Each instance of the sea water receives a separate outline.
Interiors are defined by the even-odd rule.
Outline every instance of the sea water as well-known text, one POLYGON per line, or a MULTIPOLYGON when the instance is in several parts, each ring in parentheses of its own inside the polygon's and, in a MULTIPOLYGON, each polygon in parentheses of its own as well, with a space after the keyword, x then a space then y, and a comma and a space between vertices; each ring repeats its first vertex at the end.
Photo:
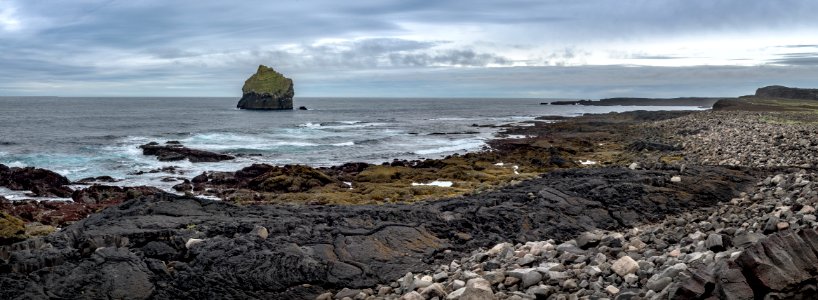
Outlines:
POLYGON ((583 114, 633 110, 692 110, 696 107, 553 106, 540 104, 544 99, 492 99, 332 98, 295 98, 295 106, 305 106, 310 110, 266 111, 239 110, 235 108, 237 98, 130 98, 0 97, 0 163, 15 167, 31 166, 53 170, 73 180, 105 175, 119 179, 118 185, 149 185, 167 187, 175 183, 167 181, 167 177, 190 178, 204 171, 234 171, 254 163, 283 164, 303 164, 313 166, 328 166, 351 162, 379 163, 399 159, 439 158, 454 153, 481 150, 489 139, 495 138, 500 129, 482 125, 522 125, 544 115, 575 116, 583 114), (191 163, 187 161, 160 162, 154 156, 144 156, 138 146, 152 141, 160 142, 178 141, 190 148, 226 153, 239 156, 234 160, 211 163, 191 163), (176 167, 179 174, 155 173, 136 174, 170 166, 176 167))

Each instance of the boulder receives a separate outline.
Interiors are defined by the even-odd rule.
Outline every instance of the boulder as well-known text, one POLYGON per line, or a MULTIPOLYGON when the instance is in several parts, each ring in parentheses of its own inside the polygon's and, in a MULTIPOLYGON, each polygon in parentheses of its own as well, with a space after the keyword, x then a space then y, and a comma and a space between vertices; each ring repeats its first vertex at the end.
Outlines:
POLYGON ((267 110, 289 110, 293 109, 293 102, 294 92, 292 79, 285 77, 271 68, 263 65, 259 65, 257 72, 246 80, 242 89, 243 95, 236 107, 242 109, 267 110))
POLYGON ((746 248, 736 259, 736 263, 743 269, 743 273, 749 276, 752 282, 758 283, 768 290, 783 291, 791 289, 806 281, 815 280, 814 274, 818 271, 818 233, 813 229, 807 229, 797 233, 790 231, 774 234, 746 248))

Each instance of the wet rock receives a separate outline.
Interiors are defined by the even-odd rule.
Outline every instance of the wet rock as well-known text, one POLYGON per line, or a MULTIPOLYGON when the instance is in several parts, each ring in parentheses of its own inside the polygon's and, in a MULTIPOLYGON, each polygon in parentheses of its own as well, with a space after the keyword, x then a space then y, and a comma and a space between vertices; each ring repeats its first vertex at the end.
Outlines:
POLYGON ((23 190, 31 191, 34 196, 41 197, 60 197, 65 198, 70 197, 72 190, 66 186, 70 184, 69 180, 63 176, 49 170, 30 167, 21 168, 17 167, 10 167, 0 164, 0 186, 13 190, 23 190))
POLYGON ((195 163, 200 162, 215 162, 234 159, 235 157, 228 155, 205 151, 188 148, 176 143, 166 143, 165 145, 161 145, 155 142, 153 142, 139 146, 143 151, 143 155, 156 156, 159 161, 175 161, 187 159, 191 162, 195 163))
POLYGON ((145 186, 131 187, 108 186, 102 185, 93 185, 87 188, 73 192, 71 198, 76 202, 88 204, 97 204, 112 205, 121 203, 128 200, 138 198, 144 196, 148 196, 165 193, 157 188, 145 186))

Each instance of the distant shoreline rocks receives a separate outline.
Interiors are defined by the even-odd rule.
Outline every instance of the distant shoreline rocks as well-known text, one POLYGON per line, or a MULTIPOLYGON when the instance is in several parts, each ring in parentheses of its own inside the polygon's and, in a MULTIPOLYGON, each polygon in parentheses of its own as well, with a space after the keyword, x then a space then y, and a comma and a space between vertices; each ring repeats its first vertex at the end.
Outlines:
POLYGON ((294 92, 292 79, 286 77, 272 68, 263 65, 259 65, 257 72, 246 80, 242 89, 243 95, 236 107, 240 109, 265 110, 293 110, 293 102, 294 92))
POLYGON ((688 106, 709 107, 722 98, 691 97, 669 98, 646 98, 624 97, 618 98, 607 98, 596 101, 592 100, 573 100, 561 101, 543 102, 542 105, 574 105, 597 106, 688 106))

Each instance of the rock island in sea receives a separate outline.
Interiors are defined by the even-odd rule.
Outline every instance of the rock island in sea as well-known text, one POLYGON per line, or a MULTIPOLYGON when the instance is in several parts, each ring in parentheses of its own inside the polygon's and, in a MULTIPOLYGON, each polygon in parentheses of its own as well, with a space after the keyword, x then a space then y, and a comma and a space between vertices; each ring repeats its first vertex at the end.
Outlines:
POLYGON ((247 79, 242 89, 243 95, 236 107, 242 109, 267 110, 289 110, 293 109, 293 102, 294 92, 292 79, 286 77, 272 68, 263 65, 259 65, 257 72, 247 79))

